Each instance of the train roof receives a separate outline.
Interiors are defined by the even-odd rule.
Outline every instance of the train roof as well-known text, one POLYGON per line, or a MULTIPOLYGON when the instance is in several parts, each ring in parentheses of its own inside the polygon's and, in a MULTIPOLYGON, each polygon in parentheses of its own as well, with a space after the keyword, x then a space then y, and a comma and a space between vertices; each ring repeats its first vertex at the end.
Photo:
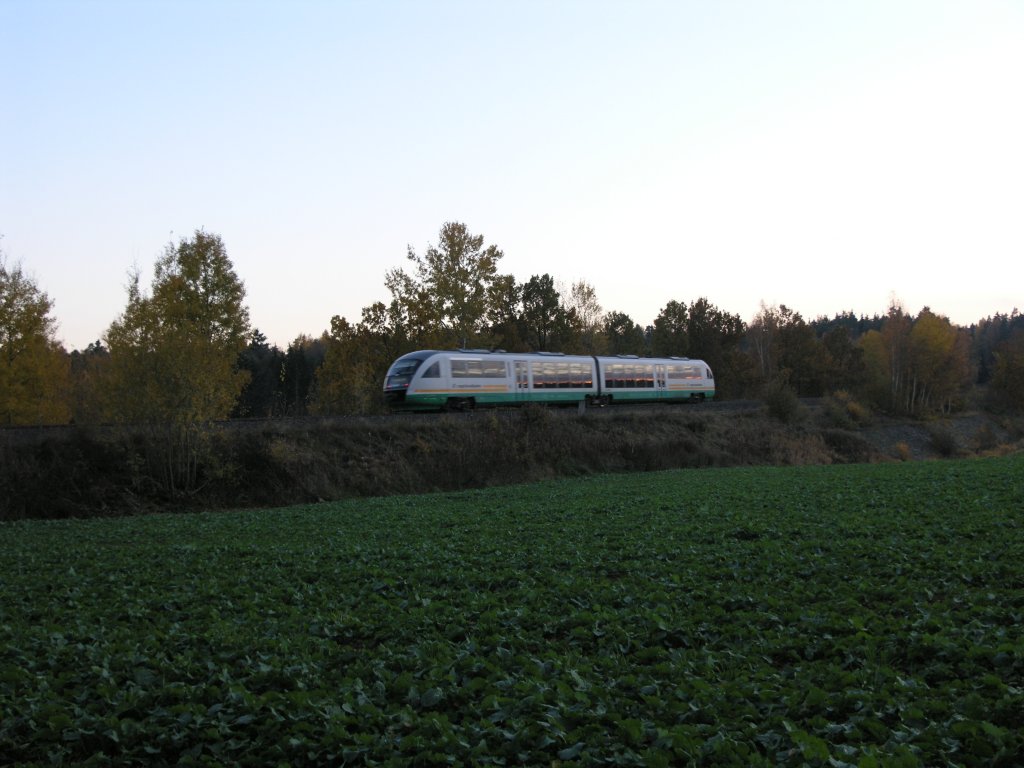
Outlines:
POLYGON ((669 360, 683 362, 704 363, 704 360, 682 356, 640 356, 633 354, 603 355, 594 355, 583 353, 576 353, 570 354, 563 352, 544 351, 512 352, 502 349, 470 348, 443 350, 420 350, 408 353, 397 359, 402 360, 424 360, 435 354, 458 355, 494 355, 517 356, 593 358, 604 361, 624 360, 649 361, 665 361, 669 360))

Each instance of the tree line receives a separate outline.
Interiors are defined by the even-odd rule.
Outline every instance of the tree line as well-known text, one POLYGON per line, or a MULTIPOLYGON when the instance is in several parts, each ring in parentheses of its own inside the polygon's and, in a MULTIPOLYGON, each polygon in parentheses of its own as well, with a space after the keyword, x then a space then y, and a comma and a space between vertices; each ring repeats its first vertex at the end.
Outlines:
POLYGON ((642 326, 626 313, 601 307, 594 287, 582 280, 565 286, 550 274, 534 275, 524 282, 500 271, 503 253, 458 221, 442 225, 437 242, 420 253, 409 247, 406 266, 384 274, 387 297, 363 308, 359 319, 335 316, 320 336, 299 335, 284 351, 270 343, 250 319, 243 285, 219 236, 200 230, 167 246, 156 262, 151 286, 145 290, 136 271, 129 281, 125 307, 102 337, 84 350, 66 351, 57 340, 51 300, 17 264, 9 265, 0 252, 0 425, 87 424, 131 424, 162 431, 168 454, 153 460, 165 462, 168 484, 188 483, 200 425, 229 418, 372 413, 382 410, 381 385, 389 364, 403 353, 422 348, 474 348, 612 355, 683 356, 707 360, 715 373, 720 398, 760 397, 767 387, 782 387, 798 396, 823 396, 841 391, 882 412, 916 416, 962 409, 980 385, 990 408, 1024 409, 1024 317, 1016 310, 986 318, 964 329, 926 307, 914 316, 894 301, 884 316, 859 317, 850 312, 808 321, 789 306, 764 306, 748 323, 703 298, 668 301, 650 325, 642 326))

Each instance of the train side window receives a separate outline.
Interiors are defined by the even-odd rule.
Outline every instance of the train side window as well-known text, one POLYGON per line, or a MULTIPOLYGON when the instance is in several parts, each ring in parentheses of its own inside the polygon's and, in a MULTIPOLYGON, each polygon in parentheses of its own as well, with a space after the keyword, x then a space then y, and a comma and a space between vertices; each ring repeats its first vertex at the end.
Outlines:
POLYGON ((440 361, 436 361, 428 367, 422 374, 422 378, 440 378, 440 361))
POLYGON ((619 364, 608 364, 605 370, 605 388, 620 388, 622 385, 623 365, 619 364))
POLYGON ((591 367, 585 364, 574 362, 570 364, 570 382, 569 386, 575 388, 588 388, 592 386, 592 380, 591 367))
POLYGON ((648 365, 638 366, 638 372, 640 375, 641 387, 646 388, 654 388, 654 366, 649 364, 648 365))
POLYGON ((482 362, 482 376, 486 378, 507 378, 507 367, 505 361, 499 361, 490 360, 482 362))
POLYGON ((507 375, 505 361, 486 361, 470 359, 451 360, 452 378, 505 378, 507 375))
POLYGON ((507 378, 508 374, 506 361, 462 359, 451 360, 452 378, 507 378))
POLYGON ((541 366, 540 385, 534 384, 543 388, 555 388, 558 384, 556 363, 551 362, 543 362, 541 366))
POLYGON ((559 362, 556 366, 556 373, 555 377, 557 382, 556 386, 560 388, 567 388, 571 386, 571 382, 570 365, 566 362, 559 362))
POLYGON ((693 377, 693 367, 686 365, 674 365, 669 368, 668 378, 674 380, 684 380, 693 377))

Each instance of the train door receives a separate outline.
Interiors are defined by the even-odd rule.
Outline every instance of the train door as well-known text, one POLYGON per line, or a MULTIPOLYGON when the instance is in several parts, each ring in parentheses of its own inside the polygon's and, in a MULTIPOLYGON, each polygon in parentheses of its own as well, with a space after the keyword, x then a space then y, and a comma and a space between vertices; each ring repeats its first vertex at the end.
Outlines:
POLYGON ((655 397, 660 400, 665 399, 668 395, 666 365, 664 364, 655 364, 655 397))
POLYGON ((515 398, 517 402, 526 402, 529 398, 529 365, 528 361, 522 360, 514 360, 515 386, 515 398))

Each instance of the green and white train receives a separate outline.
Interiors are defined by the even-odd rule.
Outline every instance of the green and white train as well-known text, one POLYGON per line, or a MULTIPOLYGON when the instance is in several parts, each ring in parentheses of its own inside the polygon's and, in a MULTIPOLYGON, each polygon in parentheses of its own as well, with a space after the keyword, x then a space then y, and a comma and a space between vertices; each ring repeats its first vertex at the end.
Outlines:
POLYGON ((715 397, 715 385, 711 368, 701 360, 675 357, 655 358, 567 355, 559 353, 508 353, 503 351, 467 350, 443 351, 423 350, 406 354, 396 360, 388 370, 383 389, 386 402, 395 410, 463 410, 481 406, 507 406, 537 403, 560 405, 584 404, 598 406, 618 403, 701 401, 715 397))

